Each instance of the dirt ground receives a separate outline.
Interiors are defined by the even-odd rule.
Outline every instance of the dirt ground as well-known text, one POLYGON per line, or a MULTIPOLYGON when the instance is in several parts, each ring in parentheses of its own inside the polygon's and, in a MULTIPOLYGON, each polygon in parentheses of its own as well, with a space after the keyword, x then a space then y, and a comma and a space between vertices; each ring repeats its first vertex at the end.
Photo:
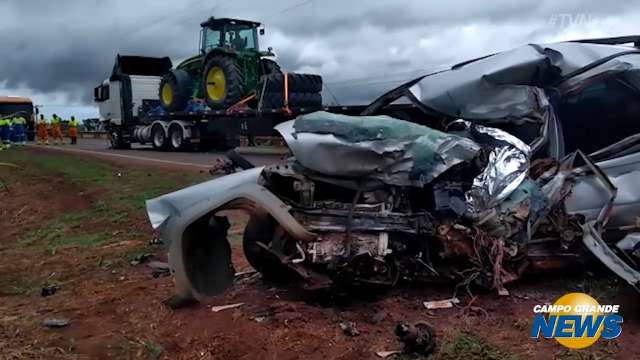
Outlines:
MULTIPOLYGON (((9 162, 20 168, 0 166, 0 348, 1 359, 50 358, 144 359, 375 359, 378 351, 399 350, 402 346, 393 333, 398 321, 426 321, 436 329, 438 348, 435 359, 609 359, 640 359, 640 305, 636 294, 608 274, 600 274, 594 269, 579 269, 573 274, 562 273, 527 278, 509 287, 511 296, 501 297, 492 293, 461 297, 462 303, 453 308, 427 311, 422 302, 452 297, 453 285, 427 286, 404 286, 383 294, 353 297, 334 303, 320 303, 292 287, 265 283, 259 275, 243 278, 230 290, 209 303, 172 311, 161 302, 172 295, 172 279, 168 276, 153 276, 153 269, 143 260, 166 261, 166 253, 161 245, 150 244, 155 237, 144 214, 144 199, 208 178, 204 173, 148 169, 32 149, 18 149, 0 154, 0 163, 9 162), (602 303, 620 303, 624 319, 621 338, 611 341, 601 340, 593 347, 580 351, 569 351, 552 340, 529 339, 535 304, 551 303, 560 296, 571 291, 589 292, 602 303), (45 319, 69 319, 69 326, 54 329, 43 326, 45 319), (353 323, 359 334, 351 337, 340 328, 341 323, 353 323), (244 304, 234 309, 212 313, 211 305, 244 304), (58 290, 53 295, 42 297, 42 288, 53 286, 58 290)), ((240 240, 246 216, 231 212, 233 257, 237 272, 251 270, 242 255, 240 240)))

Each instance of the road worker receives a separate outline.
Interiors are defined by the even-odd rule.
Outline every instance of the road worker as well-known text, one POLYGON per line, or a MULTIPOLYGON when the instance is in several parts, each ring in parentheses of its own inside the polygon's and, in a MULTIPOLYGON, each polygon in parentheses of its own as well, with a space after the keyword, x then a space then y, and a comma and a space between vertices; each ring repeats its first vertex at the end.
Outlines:
POLYGON ((26 137, 26 132, 27 120, 21 115, 15 116, 12 121, 13 123, 13 140, 15 144, 23 146, 26 145, 27 135, 26 137))
POLYGON ((51 122, 51 135, 53 139, 53 143, 54 145, 58 145, 58 141, 60 141, 60 144, 64 145, 64 141, 62 137, 61 126, 61 119, 55 114, 53 114, 51 122))
POLYGON ((2 144, 0 144, 0 148, 5 149, 9 149, 11 145, 11 139, 10 141, 11 133, 11 117, 4 117, 0 118, 0 139, 2 140, 2 144))
POLYGON ((47 145, 49 144, 48 139, 48 133, 47 122, 43 115, 40 115, 40 118, 37 124, 37 129, 38 145, 42 145, 43 144, 47 145))
POLYGON ((69 128, 68 133, 69 131, 69 136, 71 140, 71 144, 73 145, 77 144, 77 136, 78 132, 77 128, 78 126, 78 122, 76 121, 74 116, 71 116, 68 126, 69 128))

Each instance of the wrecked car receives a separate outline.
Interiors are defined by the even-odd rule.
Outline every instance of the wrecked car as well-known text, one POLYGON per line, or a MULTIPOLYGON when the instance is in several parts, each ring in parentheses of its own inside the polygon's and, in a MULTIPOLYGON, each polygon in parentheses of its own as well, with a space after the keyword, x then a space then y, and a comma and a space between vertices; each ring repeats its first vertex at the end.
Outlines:
POLYGON ((234 273, 227 236, 228 220, 219 212, 235 209, 247 210, 251 216, 244 232, 243 247, 248 262, 266 278, 295 280, 308 289, 361 286, 390 287, 405 281, 449 282, 487 287, 506 293, 505 285, 529 272, 564 268, 596 258, 633 287, 639 288, 640 236, 640 188, 640 123, 635 119, 640 109, 640 51, 635 47, 621 46, 637 38, 614 38, 526 46, 459 64, 448 70, 419 77, 379 97, 359 117, 317 112, 275 126, 290 150, 290 156, 276 164, 244 170, 147 201, 149 219, 167 246, 178 297, 201 299, 218 294, 233 283, 234 273), (417 109, 401 119, 376 114, 396 101, 408 101, 417 109))

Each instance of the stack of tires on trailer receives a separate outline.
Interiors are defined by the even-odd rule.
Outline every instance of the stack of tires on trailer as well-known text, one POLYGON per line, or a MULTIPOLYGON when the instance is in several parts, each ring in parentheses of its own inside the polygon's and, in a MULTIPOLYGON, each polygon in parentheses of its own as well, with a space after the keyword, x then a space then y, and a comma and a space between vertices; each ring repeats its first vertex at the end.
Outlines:
POLYGON ((323 85, 321 76, 319 75, 290 73, 284 74, 280 72, 277 72, 262 76, 258 89, 258 96, 259 108, 279 109, 285 107, 285 98, 287 98, 289 107, 317 107, 322 106, 322 100, 321 93, 323 85), (285 76, 287 84, 285 88, 285 76))

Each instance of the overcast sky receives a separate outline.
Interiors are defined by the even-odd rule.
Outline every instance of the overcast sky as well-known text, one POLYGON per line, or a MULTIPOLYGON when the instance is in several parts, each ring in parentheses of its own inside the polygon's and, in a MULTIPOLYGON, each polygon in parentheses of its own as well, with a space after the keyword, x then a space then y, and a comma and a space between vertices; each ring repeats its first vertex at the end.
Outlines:
MULTIPOLYGON (((363 103, 406 80, 460 61, 529 43, 541 43, 582 38, 640 34, 640 1, 603 0, 541 0, 527 1, 497 0, 488 1, 466 0, 431 1, 421 0, 270 0, 170 0, 0 0, 0 95, 31 96, 47 116, 55 112, 64 116, 97 117, 97 110, 92 103, 92 89, 110 73, 116 54, 170 56, 175 63, 197 53, 199 23, 210 16, 243 18, 262 22, 266 27, 266 35, 261 38, 261 48, 272 46, 284 70, 322 74, 332 93, 341 104, 363 103)), ((333 102, 333 97, 325 91, 325 102, 333 102)))

